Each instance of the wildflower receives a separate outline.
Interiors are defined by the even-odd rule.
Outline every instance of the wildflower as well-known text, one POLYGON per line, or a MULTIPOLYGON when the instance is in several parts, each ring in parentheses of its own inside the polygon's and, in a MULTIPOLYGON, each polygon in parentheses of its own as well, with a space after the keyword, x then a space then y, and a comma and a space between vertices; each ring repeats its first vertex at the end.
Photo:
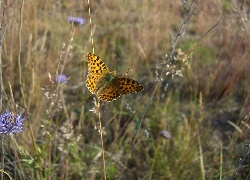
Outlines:
POLYGON ((165 130, 164 129, 161 133, 162 136, 167 139, 171 139, 172 137, 171 133, 169 131, 165 130))
POLYGON ((59 84, 66 84, 68 79, 66 75, 65 74, 61 74, 57 76, 56 79, 56 83, 59 84))
POLYGON ((73 23, 75 25, 84 25, 85 21, 85 19, 80 17, 78 17, 68 16, 68 21, 72 24, 73 23))
POLYGON ((12 133, 16 134, 23 131, 24 127, 23 120, 24 122, 25 118, 22 118, 21 115, 17 114, 17 115, 12 112, 10 112, 6 111, 5 113, 0 115, 0 134, 8 134, 8 135, 12 133))

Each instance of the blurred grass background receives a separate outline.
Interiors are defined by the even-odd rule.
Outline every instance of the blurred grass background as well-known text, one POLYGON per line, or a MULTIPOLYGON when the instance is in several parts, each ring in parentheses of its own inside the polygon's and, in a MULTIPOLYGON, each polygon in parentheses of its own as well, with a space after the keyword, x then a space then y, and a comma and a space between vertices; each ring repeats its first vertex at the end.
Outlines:
MULTIPOLYGON (((249 31, 249 1, 218 1, 212 0, 208 2, 199 1, 195 3, 196 13, 192 13, 185 27, 185 32, 178 42, 177 47, 186 52, 192 49, 203 34, 219 21, 224 20, 204 38, 196 50, 190 53, 186 63, 178 63, 177 68, 182 71, 183 77, 166 75, 160 83, 144 119, 137 140, 132 149, 131 144, 138 130, 138 126, 162 67, 160 62, 166 62, 166 56, 171 50, 170 35, 176 36, 187 12, 181 1, 165 1, 102 0, 98 1, 90 1, 91 14, 94 36, 95 53, 101 57, 111 70, 116 70, 118 74, 123 74, 128 69, 133 70, 127 76, 144 84, 144 91, 120 97, 115 101, 101 105, 100 109, 103 133, 107 179, 220 179, 227 179, 232 176, 237 167, 237 163, 247 151, 245 144, 249 143, 249 117, 242 121, 250 110, 249 31), (172 139, 163 139, 160 134, 163 128, 172 134, 172 139)), ((91 51, 87 1, 26 0, 23 5, 23 13, 21 9, 22 1, 5 1, 6 8, 1 32, 5 32, 2 48, 3 94, 3 112, 7 109, 25 113, 26 120, 24 132, 11 138, 4 136, 5 158, 4 171, 15 179, 92 179, 103 179, 103 166, 101 142, 98 127, 98 116, 91 111, 95 106, 92 96, 86 100, 90 93, 85 86, 87 70, 86 53, 91 51), (82 26, 73 27, 66 18, 71 15, 86 18, 86 23, 82 26), (54 82, 57 75, 62 73, 70 77, 65 86, 58 85, 54 82), (17 64, 20 55, 20 65, 17 64), (81 105, 74 108, 81 101, 81 105)), ((249 179, 249 160, 241 168, 237 176, 240 179, 249 179)), ((187 7, 191 1, 187 1, 187 7)))

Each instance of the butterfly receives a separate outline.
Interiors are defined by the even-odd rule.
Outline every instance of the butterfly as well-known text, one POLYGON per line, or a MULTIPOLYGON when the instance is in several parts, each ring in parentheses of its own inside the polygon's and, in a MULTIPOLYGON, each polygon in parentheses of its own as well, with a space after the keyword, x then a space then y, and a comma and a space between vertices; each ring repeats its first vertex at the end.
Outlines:
POLYGON ((143 85, 142 85, 138 82, 132 79, 124 77, 125 76, 118 76, 116 75, 116 71, 110 71, 109 69, 102 59, 98 56, 90 52, 88 54, 87 52, 88 69, 88 73, 86 82, 86 86, 88 89, 92 94, 96 94, 99 99, 106 101, 112 101, 123 95, 131 93, 135 93, 144 90, 143 85))

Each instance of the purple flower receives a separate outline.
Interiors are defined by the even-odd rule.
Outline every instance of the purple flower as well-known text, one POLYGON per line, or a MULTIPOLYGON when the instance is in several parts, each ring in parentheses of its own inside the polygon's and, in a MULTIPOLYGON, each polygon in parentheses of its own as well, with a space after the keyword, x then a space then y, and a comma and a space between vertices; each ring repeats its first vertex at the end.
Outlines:
POLYGON ((56 83, 59 84, 63 84, 67 83, 68 79, 66 75, 65 74, 61 74, 57 76, 56 79, 56 83))
POLYGON ((15 114, 12 112, 10 112, 6 111, 5 113, 0 115, 0 134, 6 134, 8 135, 12 133, 16 134, 23 131, 24 127, 23 120, 24 122, 25 118, 22 118, 21 115, 17 114, 15 114))
POLYGON ((85 23, 85 19, 80 17, 78 17, 68 16, 68 21, 72 24, 73 23, 75 25, 84 25, 85 23))
POLYGON ((167 139, 171 139, 172 137, 172 136, 170 132, 166 130, 163 130, 161 133, 163 137, 167 139))

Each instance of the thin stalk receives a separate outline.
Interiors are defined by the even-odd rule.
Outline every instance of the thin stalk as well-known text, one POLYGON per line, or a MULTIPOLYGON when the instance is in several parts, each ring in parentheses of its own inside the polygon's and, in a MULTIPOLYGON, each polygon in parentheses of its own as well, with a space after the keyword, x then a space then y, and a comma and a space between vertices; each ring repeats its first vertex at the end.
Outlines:
POLYGON ((3 179, 4 167, 4 153, 3 140, 3 136, 2 135, 0 136, 1 140, 1 148, 2 156, 1 154, 2 160, 2 161, 1 164, 2 162, 1 169, 1 179, 3 179))
POLYGON ((93 38, 92 25, 91 14, 90 1, 89 0, 87 1, 88 3, 88 8, 89 22, 90 34, 92 49, 93 54, 94 52, 94 43, 93 38))
POLYGON ((222 174, 223 170, 222 172, 223 168, 222 170, 223 166, 223 153, 222 148, 223 150, 223 144, 221 140, 220 147, 220 180, 222 180, 222 174))
POLYGON ((22 0, 21 4, 20 17, 19 33, 18 38, 19 36, 19 45, 18 60, 19 77, 19 81, 20 89, 22 96, 25 109, 26 109, 27 106, 26 105, 24 93, 23 89, 22 78, 22 74, 21 61, 21 57, 22 41, 22 29, 23 17, 24 1, 25 0, 22 0))
POLYGON ((149 178, 147 179, 152 179, 152 175, 153 169, 155 165, 156 159, 158 155, 159 150, 161 146, 162 142, 164 139, 162 138, 163 139, 159 140, 156 148, 153 161, 149 172, 149 178))
POLYGON ((102 155, 103 165, 104 175, 104 179, 106 180, 106 171, 105 158, 105 154, 103 153, 105 153, 104 149, 103 136, 102 137, 103 134, 101 121, 100 114, 100 101, 98 101, 98 116, 100 127, 100 135, 102 147, 102 155))
POLYGON ((197 126, 196 127, 197 132, 199 147, 200 157, 200 161, 201 175, 203 180, 205 180, 205 172, 204 165, 203 154, 202 150, 203 152, 202 148, 201 139, 200 141, 200 136, 197 126))

